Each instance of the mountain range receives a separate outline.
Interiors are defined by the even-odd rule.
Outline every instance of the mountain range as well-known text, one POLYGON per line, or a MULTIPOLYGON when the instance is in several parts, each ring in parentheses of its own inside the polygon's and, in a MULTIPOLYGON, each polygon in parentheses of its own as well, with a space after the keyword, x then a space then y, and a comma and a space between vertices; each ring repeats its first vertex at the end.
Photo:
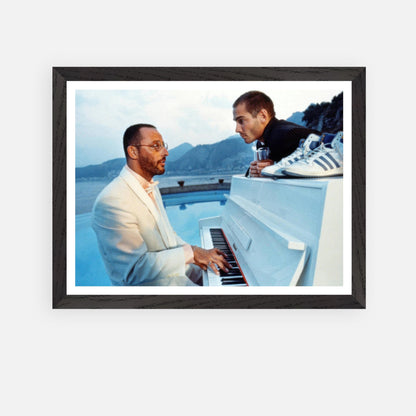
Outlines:
POLYGON ((304 112, 294 112, 288 119, 287 117, 287 121, 303 126, 306 126, 306 122, 303 121, 304 112))
MULTIPOLYGON (((166 160, 166 171, 165 175, 170 176, 193 174, 192 175, 220 173, 236 173, 245 171, 250 162, 253 158, 253 152, 250 146, 246 145, 239 135, 233 135, 226 139, 214 144, 193 146, 188 143, 184 143, 170 150, 169 155, 166 160)), ((125 157, 110 160, 98 165, 92 165, 76 168, 76 180, 99 179, 111 179, 118 175, 125 163, 125 157)))
POLYGON ((191 144, 186 142, 187 143, 183 143, 176 147, 172 149, 169 149, 169 156, 168 158, 170 162, 178 160, 180 158, 191 149, 194 147, 191 144))
MULTIPOLYGON (((166 176, 212 174, 217 173, 232 174, 245 172, 249 164, 253 159, 252 145, 246 145, 239 135, 235 134, 214 144, 193 146, 189 143, 184 143, 170 150, 166 162, 166 176)), ((331 101, 318 104, 312 104, 303 112, 296 112, 286 120, 311 128, 315 128, 323 132, 333 133, 343 129, 343 98, 341 93, 331 101)), ((98 165, 92 165, 76 168, 76 180, 103 179, 111 179, 118 175, 125 163, 125 157, 110 160, 98 165)))
POLYGON ((194 175, 212 173, 232 173, 244 171, 253 158, 253 152, 250 146, 246 145, 239 135, 235 135, 216 143, 208 145, 197 145, 176 160, 172 160, 168 156, 166 166, 166 173, 174 175, 183 174, 183 175, 190 174, 194 175))

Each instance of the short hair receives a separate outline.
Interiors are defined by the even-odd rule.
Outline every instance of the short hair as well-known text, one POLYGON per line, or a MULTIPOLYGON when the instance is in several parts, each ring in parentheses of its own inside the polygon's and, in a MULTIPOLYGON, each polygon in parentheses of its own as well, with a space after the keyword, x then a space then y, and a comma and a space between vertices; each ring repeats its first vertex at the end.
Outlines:
POLYGON ((255 118, 259 112, 265 108, 271 117, 275 117, 275 113, 273 101, 265 94, 259 91, 249 91, 240 96, 233 104, 233 108, 235 108, 240 104, 245 103, 247 111, 255 118))
POLYGON ((128 157, 127 149, 132 143, 134 139, 138 136, 139 142, 139 144, 141 140, 140 129, 146 127, 151 128, 155 128, 156 130, 156 127, 150 124, 140 123, 141 124, 136 124, 129 127, 126 130, 123 137, 123 144, 124 152, 127 159, 127 155, 128 157))

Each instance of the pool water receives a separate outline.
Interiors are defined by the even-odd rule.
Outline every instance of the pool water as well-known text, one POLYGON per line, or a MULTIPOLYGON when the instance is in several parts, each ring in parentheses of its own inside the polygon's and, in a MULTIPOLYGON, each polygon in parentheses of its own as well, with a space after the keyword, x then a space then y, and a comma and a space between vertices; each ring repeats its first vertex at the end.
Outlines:
MULTIPOLYGON (((225 205, 228 192, 218 191, 207 191, 203 192, 195 192, 179 194, 164 195, 163 199, 169 219, 175 231, 183 240, 192 245, 200 245, 199 228, 198 219, 221 215, 225 205)), ((94 232, 91 227, 91 213, 76 215, 76 235, 75 239, 76 243, 76 286, 111 286, 111 282, 106 273, 104 264, 99 253, 96 237, 94 232)))

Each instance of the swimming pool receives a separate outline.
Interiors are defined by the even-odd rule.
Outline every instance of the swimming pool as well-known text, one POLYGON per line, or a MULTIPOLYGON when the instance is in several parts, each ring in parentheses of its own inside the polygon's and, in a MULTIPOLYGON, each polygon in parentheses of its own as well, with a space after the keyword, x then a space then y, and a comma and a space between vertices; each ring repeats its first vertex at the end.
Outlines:
MULTIPOLYGON (((226 202, 226 195, 228 195, 228 191, 215 191, 193 192, 186 193, 163 195, 163 199, 169 219, 176 233, 184 240, 192 245, 200 245, 199 228, 198 221, 202 218, 217 216, 221 214, 226 202)), ((76 286, 111 286, 111 282, 106 273, 104 264, 99 253, 95 234, 91 227, 91 212, 83 214, 76 215, 75 228, 75 241, 76 245, 75 252, 75 261, 76 265, 75 270, 75 282, 76 286)))

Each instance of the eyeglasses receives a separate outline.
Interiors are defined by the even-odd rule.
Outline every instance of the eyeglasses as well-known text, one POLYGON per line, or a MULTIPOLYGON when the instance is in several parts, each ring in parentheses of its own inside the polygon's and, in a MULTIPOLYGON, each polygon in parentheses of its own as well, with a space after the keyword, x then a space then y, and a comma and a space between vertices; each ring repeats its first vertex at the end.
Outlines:
POLYGON ((131 146, 139 147, 141 146, 146 147, 150 147, 155 151, 159 151, 163 148, 166 148, 164 149, 168 150, 168 144, 164 142, 158 142, 150 145, 140 144, 131 144, 131 146))

